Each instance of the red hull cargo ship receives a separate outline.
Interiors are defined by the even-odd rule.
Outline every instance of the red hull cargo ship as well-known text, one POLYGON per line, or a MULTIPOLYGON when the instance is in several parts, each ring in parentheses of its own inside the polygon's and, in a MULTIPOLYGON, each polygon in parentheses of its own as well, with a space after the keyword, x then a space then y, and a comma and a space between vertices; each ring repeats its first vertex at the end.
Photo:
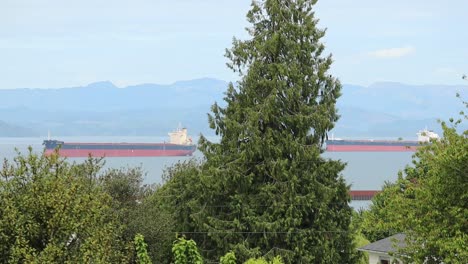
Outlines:
POLYGON ((46 140, 42 143, 45 145, 45 154, 50 155, 57 149, 60 156, 67 157, 87 157, 90 155, 96 157, 143 157, 166 156, 191 156, 196 149, 196 146, 192 143, 192 139, 187 136, 187 128, 180 128, 168 134, 170 137, 170 142, 156 143, 77 143, 73 143, 54 140, 46 140))
POLYGON ((426 129, 418 132, 418 141, 390 140, 373 140, 369 139, 361 140, 355 140, 333 139, 326 141, 326 151, 331 152, 408 152, 406 151, 414 152, 421 145, 429 143, 431 139, 437 139, 439 138, 438 134, 426 129))

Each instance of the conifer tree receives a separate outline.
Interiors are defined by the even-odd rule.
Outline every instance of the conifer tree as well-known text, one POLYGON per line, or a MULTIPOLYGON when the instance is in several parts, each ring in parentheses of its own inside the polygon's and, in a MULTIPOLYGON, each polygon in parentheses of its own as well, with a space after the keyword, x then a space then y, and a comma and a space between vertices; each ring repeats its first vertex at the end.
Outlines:
POLYGON ((341 89, 339 81, 328 73, 332 60, 331 55, 324 56, 324 46, 320 41, 326 31, 317 28, 318 21, 314 16, 313 7, 317 0, 265 0, 253 2, 247 17, 252 26, 247 29, 251 38, 247 40, 234 39, 232 49, 227 50, 228 66, 241 77, 237 84, 230 84, 225 96, 226 108, 215 103, 209 116, 210 126, 220 138, 220 142, 214 143, 201 136, 200 148, 206 158, 200 177, 198 207, 192 217, 196 223, 193 229, 207 235, 198 235, 197 241, 208 259, 216 260, 229 250, 233 250, 240 261, 261 256, 271 259, 278 254, 287 263, 352 263, 354 259, 352 235, 349 229, 352 210, 349 206, 348 187, 340 174, 344 167, 343 163, 321 157, 323 143, 338 117, 335 105, 341 89))

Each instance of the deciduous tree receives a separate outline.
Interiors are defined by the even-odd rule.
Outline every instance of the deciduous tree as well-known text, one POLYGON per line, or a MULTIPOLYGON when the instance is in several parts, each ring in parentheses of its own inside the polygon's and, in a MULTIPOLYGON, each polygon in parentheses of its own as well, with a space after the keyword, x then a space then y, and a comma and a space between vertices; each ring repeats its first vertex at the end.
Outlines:
POLYGON ((138 233, 135 237, 134 241, 136 254, 137 255, 137 259, 136 263, 139 264, 151 264, 152 262, 148 254, 147 249, 147 244, 145 243, 143 235, 139 234, 138 233))
POLYGON ((191 240, 186 240, 186 239, 182 237, 183 238, 178 238, 174 243, 172 250, 174 255, 175 264, 186 264, 190 263, 197 264, 203 264, 203 260, 199 252, 196 244, 195 241, 191 240))
POLYGON ((449 124, 442 122, 443 136, 440 140, 434 140, 428 145, 420 148, 416 153, 413 160, 413 166, 408 166, 400 176, 396 183, 388 184, 380 195, 375 199, 369 211, 364 214, 364 224, 363 229, 374 239, 378 239, 380 235, 401 232, 406 232, 408 246, 396 253, 409 262, 420 263, 467 263, 468 259, 468 142, 468 130, 461 130, 461 123, 468 118, 465 113, 461 111, 461 118, 456 121, 451 119, 449 124))
MULTIPOLYGON (((161 189, 161 186, 144 184, 144 178, 145 174, 141 167, 129 168, 109 169, 99 175, 99 181, 105 191, 110 194, 113 199, 112 205, 118 217, 118 221, 123 225, 122 239, 126 242, 130 249, 133 249, 134 239, 138 234, 144 236, 147 246, 148 256, 156 263, 170 263, 172 256, 171 248, 175 236, 174 227, 174 212, 171 210, 174 204, 173 199, 168 198, 164 191, 167 187, 161 189)), ((129 252, 133 259, 132 260, 137 261, 138 252, 129 252)))
POLYGON ((28 155, 19 155, 11 162, 5 161, 0 173, 0 262, 6 263, 108 263, 124 261, 123 246, 120 240, 121 226, 115 219, 111 198, 97 183, 96 175, 100 168, 99 160, 90 159, 81 164, 70 163, 56 155, 46 156, 34 154, 30 148, 28 155))

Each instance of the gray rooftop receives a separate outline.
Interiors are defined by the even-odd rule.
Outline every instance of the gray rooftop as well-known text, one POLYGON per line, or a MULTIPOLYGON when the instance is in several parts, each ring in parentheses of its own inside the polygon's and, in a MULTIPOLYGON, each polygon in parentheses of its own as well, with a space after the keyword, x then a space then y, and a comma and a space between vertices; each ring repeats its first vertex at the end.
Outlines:
POLYGON ((405 234, 401 233, 394 235, 386 238, 369 244, 365 246, 359 248, 358 250, 363 251, 382 252, 384 253, 395 252, 402 248, 406 247, 405 238, 405 234))

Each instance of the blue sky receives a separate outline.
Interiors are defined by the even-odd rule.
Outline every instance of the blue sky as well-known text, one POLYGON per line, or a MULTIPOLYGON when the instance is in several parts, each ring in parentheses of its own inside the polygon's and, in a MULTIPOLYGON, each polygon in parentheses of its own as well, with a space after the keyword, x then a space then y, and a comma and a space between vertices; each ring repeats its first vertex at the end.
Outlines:
MULTIPOLYGON (((232 81, 239 78, 225 66, 224 50, 231 46, 232 37, 247 38, 244 28, 247 24, 245 15, 250 6, 250 0, 18 0, 0 0, 0 88, 21 88, 25 87, 50 88, 85 85, 92 82, 108 80, 120 86, 144 83, 170 83, 180 80, 209 77, 232 81)), ((320 27, 327 27, 327 35, 323 40, 335 61, 331 72, 344 83, 366 85, 381 81, 393 81, 411 84, 467 84, 460 79, 462 74, 468 72, 468 0, 437 1, 433 0, 320 0, 316 6, 316 14, 320 21, 320 27)))

